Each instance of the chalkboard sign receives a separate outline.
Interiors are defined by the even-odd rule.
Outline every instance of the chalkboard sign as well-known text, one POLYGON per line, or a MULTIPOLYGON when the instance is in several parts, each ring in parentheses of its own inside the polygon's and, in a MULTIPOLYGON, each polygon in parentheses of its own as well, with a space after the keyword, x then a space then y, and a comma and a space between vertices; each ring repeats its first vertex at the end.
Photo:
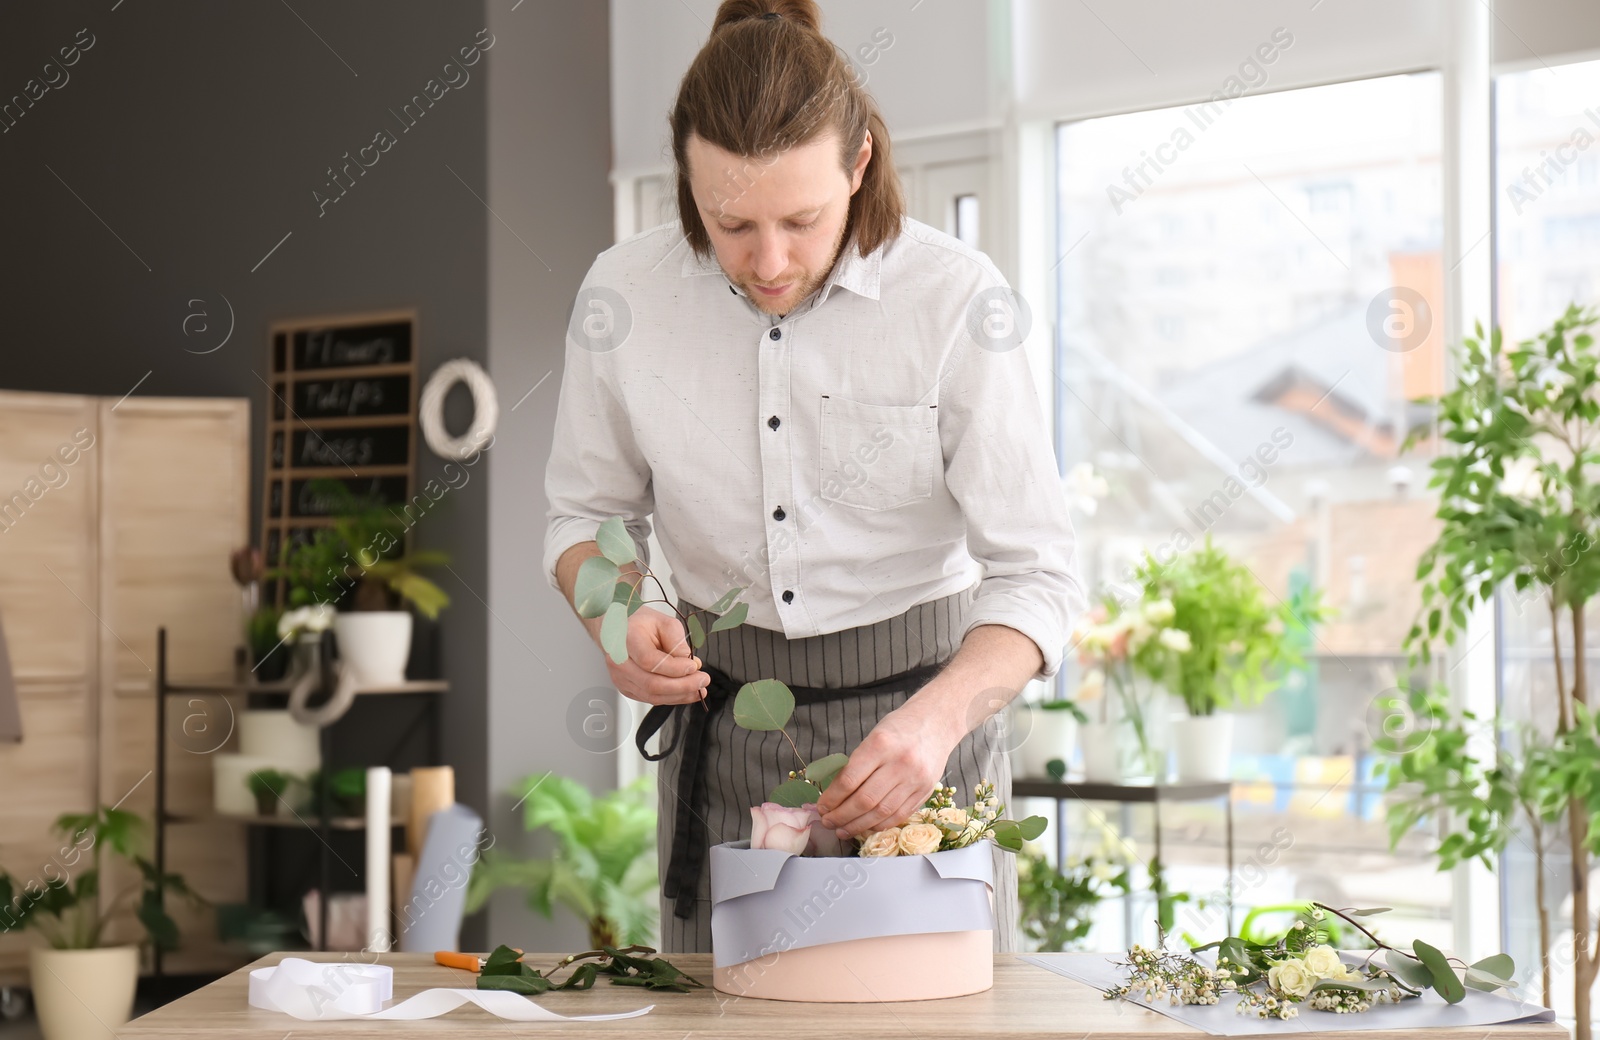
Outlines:
MULTIPOLYGON (((262 510, 263 549, 269 566, 276 566, 285 547, 306 540, 332 522, 330 502, 310 488, 313 480, 336 480, 357 496, 393 506, 398 515, 414 496, 417 432, 417 316, 413 310, 274 322, 268 332, 269 389, 262 510)), ((280 580, 264 590, 267 602, 282 603, 285 591, 280 580)))

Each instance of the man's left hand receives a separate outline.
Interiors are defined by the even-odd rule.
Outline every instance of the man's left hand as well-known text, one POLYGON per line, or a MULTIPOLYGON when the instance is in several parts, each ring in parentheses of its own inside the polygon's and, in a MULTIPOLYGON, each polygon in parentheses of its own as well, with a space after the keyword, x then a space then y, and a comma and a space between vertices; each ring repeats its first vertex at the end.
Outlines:
POLYGON ((948 759, 961 739, 915 710, 904 706, 884 716, 850 755, 847 763, 823 793, 817 805, 825 825, 833 827, 843 840, 902 823, 923 806, 944 775, 948 759))

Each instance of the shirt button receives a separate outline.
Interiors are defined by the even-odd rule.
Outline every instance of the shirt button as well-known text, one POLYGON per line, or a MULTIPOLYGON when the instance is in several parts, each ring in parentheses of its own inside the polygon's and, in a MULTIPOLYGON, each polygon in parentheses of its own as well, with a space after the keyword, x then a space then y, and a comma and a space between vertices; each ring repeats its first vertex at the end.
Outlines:
POLYGON ((782 595, 782 598, 785 603, 791 603, 794 597, 794 594, 792 590, 785 590, 782 595))
POLYGON ((781 424, 780 419, 774 415, 769 418, 767 425, 774 430, 778 429, 781 424))
POLYGON ((773 519, 781 521, 785 518, 786 514, 781 506, 774 510, 773 515, 773 519))
POLYGON ((777 327, 774 327, 770 330, 769 335, 770 339, 776 341, 781 339, 782 335, 781 329, 777 327))

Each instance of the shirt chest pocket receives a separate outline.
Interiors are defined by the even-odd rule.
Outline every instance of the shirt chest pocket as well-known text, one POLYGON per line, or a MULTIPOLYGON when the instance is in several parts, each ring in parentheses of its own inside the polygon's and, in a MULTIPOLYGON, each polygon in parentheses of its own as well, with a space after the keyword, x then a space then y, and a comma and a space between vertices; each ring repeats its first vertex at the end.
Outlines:
POLYGON ((826 501, 865 510, 888 510, 931 497, 934 471, 941 457, 935 406, 868 404, 828 395, 822 401, 820 428, 820 495, 826 501))

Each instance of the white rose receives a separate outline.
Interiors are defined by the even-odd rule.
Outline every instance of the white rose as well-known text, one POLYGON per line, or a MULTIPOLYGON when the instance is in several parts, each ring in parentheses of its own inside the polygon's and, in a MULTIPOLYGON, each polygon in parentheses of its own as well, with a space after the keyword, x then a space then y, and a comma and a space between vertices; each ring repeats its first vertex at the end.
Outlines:
POLYGON ((1172 621, 1175 616, 1175 608, 1169 598, 1148 602, 1143 608, 1144 617, 1152 624, 1163 625, 1172 621))
POLYGON ((907 855, 916 855, 937 852, 945 836, 937 825, 924 823, 913 823, 900 828, 898 843, 901 853, 907 855))
POLYGON ((900 828, 889 828, 868 834, 862 841, 859 853, 861 857, 882 857, 899 855, 900 828))
POLYGON ((1309 994, 1317 978, 1307 970, 1303 962, 1297 958, 1290 958, 1270 968, 1268 974, 1268 984, 1283 993, 1298 998, 1303 998, 1309 994))
POLYGON ((1344 965, 1335 949, 1326 945, 1316 945, 1308 948, 1303 955, 1304 967, 1319 978, 1333 978, 1342 977, 1344 965))
POLYGON ((1160 633, 1159 640, 1162 646, 1177 653, 1188 653, 1192 648, 1192 642, 1188 632, 1182 629, 1170 628, 1164 630, 1160 633))
POLYGON ((948 807, 937 811, 930 820, 917 822, 931 822, 939 825, 947 831, 958 833, 965 830, 970 821, 970 817, 966 810, 958 807, 948 807))

